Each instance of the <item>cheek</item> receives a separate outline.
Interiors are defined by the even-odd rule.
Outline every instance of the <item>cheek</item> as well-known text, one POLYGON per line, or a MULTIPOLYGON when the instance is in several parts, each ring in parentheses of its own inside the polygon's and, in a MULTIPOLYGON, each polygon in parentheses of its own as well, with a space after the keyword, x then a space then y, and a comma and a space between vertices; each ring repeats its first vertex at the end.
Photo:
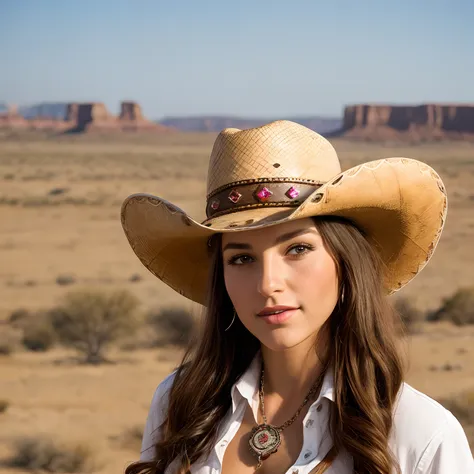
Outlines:
POLYGON ((238 306, 242 299, 242 295, 248 293, 246 286, 249 282, 248 283, 248 278, 242 278, 240 272, 232 268, 224 270, 224 276, 226 289, 228 294, 230 298, 234 304, 234 306, 238 306))
POLYGON ((336 267, 335 263, 329 255, 324 253, 317 258, 308 260, 304 268, 300 268, 295 272, 293 277, 295 284, 294 288, 296 292, 301 293, 301 297, 306 300, 301 303, 319 306, 325 301, 330 306, 336 303, 338 292, 338 281, 336 267))
POLYGON ((253 273, 247 269, 239 268, 231 268, 227 271, 224 271, 225 287, 232 303, 238 314, 241 321, 250 332, 254 333, 253 328, 255 321, 254 316, 256 309, 260 308, 264 303, 259 294, 257 289, 258 283, 254 277, 253 273))

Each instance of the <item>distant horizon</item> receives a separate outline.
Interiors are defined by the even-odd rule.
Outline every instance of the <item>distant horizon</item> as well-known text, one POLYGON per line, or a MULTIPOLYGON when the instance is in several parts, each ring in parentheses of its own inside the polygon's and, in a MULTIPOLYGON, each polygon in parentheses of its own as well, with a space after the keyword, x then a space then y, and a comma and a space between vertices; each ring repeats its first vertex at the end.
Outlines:
POLYGON ((210 118, 217 119, 221 118, 241 120, 249 119, 250 120, 259 120, 274 119, 278 117, 286 118, 311 119, 317 118, 331 120, 343 119, 345 108, 363 105, 364 106, 379 106, 402 107, 415 107, 428 105, 447 106, 474 106, 474 102, 428 102, 406 103, 372 102, 360 102, 345 105, 340 115, 328 115, 304 113, 282 114, 245 114, 223 113, 216 114, 208 113, 183 114, 177 115, 165 115, 160 117, 148 116, 143 112, 144 106, 136 101, 128 99, 124 100, 119 100, 116 112, 111 111, 109 107, 102 101, 40 101, 35 103, 25 104, 15 104, 0 100, 0 108, 3 106, 15 106, 19 109, 27 109, 41 106, 56 105, 66 105, 71 103, 84 104, 89 104, 93 103, 100 104, 104 104, 108 112, 114 115, 118 115, 120 111, 120 103, 127 102, 137 103, 142 109, 144 117, 153 121, 161 121, 167 119, 187 118, 188 119, 210 118))

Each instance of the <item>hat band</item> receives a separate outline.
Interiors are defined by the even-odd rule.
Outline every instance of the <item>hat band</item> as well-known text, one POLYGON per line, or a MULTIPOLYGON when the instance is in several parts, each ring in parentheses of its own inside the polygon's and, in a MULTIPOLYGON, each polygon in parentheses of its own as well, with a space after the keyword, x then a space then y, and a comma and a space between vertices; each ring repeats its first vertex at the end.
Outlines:
POLYGON ((216 216, 230 213, 243 209, 265 207, 276 207, 281 206, 296 207, 299 205, 324 183, 312 180, 305 180, 289 178, 261 178, 257 179, 234 182, 219 188, 212 193, 208 195, 206 210, 206 215, 208 219, 216 216))

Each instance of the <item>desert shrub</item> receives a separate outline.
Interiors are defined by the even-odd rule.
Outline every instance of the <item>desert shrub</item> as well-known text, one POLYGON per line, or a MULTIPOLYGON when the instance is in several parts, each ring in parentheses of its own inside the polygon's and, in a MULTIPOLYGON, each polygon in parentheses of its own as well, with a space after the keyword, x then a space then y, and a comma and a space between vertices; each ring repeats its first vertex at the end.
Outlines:
POLYGON ((119 438, 121 446, 128 449, 135 451, 139 451, 141 446, 144 429, 143 425, 137 425, 131 427, 123 432, 119 438))
POLYGON ((55 343, 57 338, 56 332, 52 324, 51 315, 47 312, 41 313, 41 312, 29 317, 23 328, 23 336, 22 343, 28 350, 42 352, 49 350, 55 343))
POLYGON ((56 336, 49 312, 39 311, 33 312, 23 309, 18 309, 11 313, 8 321, 11 327, 22 331, 22 336, 21 341, 28 350, 37 351, 45 351, 51 348, 54 344, 56 340, 56 336))
POLYGON ((35 438, 31 437, 18 440, 15 444, 14 449, 14 453, 9 463, 10 466, 35 471, 40 469, 52 473, 67 473, 90 472, 94 466, 94 455, 92 449, 87 445, 83 443, 60 444, 47 437, 39 437, 35 438))
POLYGON ((458 290, 451 296, 444 299, 439 309, 430 314, 429 319, 431 321, 439 321, 443 320, 450 321, 459 326, 470 324, 474 324, 474 287, 464 288, 458 290))
POLYGON ((423 312, 414 306, 407 297, 398 297, 395 301, 393 306, 395 310, 399 315, 404 327, 409 333, 414 332, 418 324, 423 321, 424 317, 423 312))
POLYGON ((137 298, 127 290, 120 290, 109 293, 92 290, 76 290, 66 294, 61 304, 51 311, 52 322, 58 336, 59 341, 66 346, 74 348, 85 357, 85 363, 99 363, 105 361, 104 354, 109 345, 124 336, 128 336, 136 330, 139 322, 136 312, 139 303, 137 298))
POLYGON ((185 346, 190 342, 195 330, 195 322, 191 313, 181 308, 168 307, 160 310, 151 310, 147 316, 147 322, 153 329, 155 333, 155 345, 160 346, 169 344, 181 346, 185 346))
POLYGON ((9 324, 10 324, 15 327, 23 327, 24 322, 30 317, 30 312, 23 308, 19 308, 21 309, 14 310, 10 315, 8 319, 9 324))
POLYGON ((0 414, 6 412, 10 404, 10 402, 9 401, 4 399, 0 399, 0 414))
POLYGON ((63 194, 69 191, 69 188, 64 188, 65 187, 61 188, 55 188, 51 189, 48 193, 50 195, 58 195, 63 194))
POLYGON ((18 329, 10 326, 2 325, 0 328, 0 355, 9 355, 13 353, 17 349, 20 347, 21 343, 22 332, 18 329))
POLYGON ((76 282, 76 278, 72 275, 59 275, 56 279, 56 283, 61 286, 71 285, 72 284, 76 282))

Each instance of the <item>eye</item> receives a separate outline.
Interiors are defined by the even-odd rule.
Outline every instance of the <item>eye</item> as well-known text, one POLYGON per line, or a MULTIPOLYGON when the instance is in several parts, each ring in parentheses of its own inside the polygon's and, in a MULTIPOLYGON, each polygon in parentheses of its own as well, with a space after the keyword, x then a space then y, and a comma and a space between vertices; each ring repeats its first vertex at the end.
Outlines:
MULTIPOLYGON (((301 244, 296 244, 292 246, 287 250, 287 254, 294 257, 299 257, 304 255, 310 251, 314 250, 314 247, 312 245, 305 243, 299 243, 301 244), (296 251, 293 253, 289 252, 296 251)), ((244 265, 253 261, 253 258, 246 254, 242 254, 231 257, 227 260, 227 265, 244 265)))
POLYGON ((312 245, 304 243, 300 243, 302 244, 297 244, 292 246, 288 251, 288 253, 289 253, 294 250, 297 252, 291 255, 298 256, 303 255, 312 250, 314 250, 314 248, 312 245))
POLYGON ((228 259, 227 263, 230 265, 242 265, 246 263, 248 263, 249 262, 244 260, 247 259, 251 259, 251 257, 247 255, 236 255, 238 256, 234 256, 228 259), (240 263, 239 261, 240 259, 240 263), (242 261, 243 259, 243 263, 242 261))

